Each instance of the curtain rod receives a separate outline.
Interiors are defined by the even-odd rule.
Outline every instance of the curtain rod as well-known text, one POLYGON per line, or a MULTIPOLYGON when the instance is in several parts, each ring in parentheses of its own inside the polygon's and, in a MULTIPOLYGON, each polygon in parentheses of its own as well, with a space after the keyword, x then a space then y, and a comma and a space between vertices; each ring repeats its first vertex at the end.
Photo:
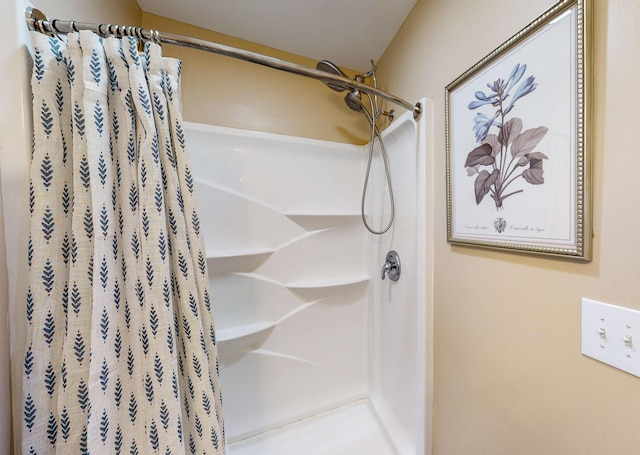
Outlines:
POLYGON ((26 21, 30 30, 48 34, 68 33, 83 30, 89 30, 103 37, 113 36, 119 38, 130 36, 141 40, 176 45, 205 51, 227 56, 291 73, 315 79, 325 83, 329 83, 375 95, 413 112, 414 119, 419 120, 423 109, 420 103, 413 105, 402 99, 386 92, 357 81, 348 78, 256 53, 224 45, 195 38, 136 27, 107 24, 100 24, 52 19, 48 20, 40 10, 30 7, 25 10, 26 21))

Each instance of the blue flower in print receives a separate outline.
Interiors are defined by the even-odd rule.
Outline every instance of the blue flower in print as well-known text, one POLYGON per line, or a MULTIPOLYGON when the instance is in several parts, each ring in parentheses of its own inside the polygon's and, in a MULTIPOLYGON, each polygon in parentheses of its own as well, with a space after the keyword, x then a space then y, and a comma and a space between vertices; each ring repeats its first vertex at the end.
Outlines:
POLYGON ((486 84, 490 91, 486 93, 479 90, 474 93, 475 99, 468 104, 469 111, 491 106, 489 113, 477 112, 474 118, 472 129, 476 142, 480 144, 469 153, 464 165, 469 176, 476 176, 474 187, 476 204, 479 205, 488 193, 494 201, 496 208, 502 208, 506 198, 525 191, 521 189, 509 192, 504 191, 520 177, 531 185, 539 185, 544 183, 542 160, 549 158, 542 153, 534 150, 549 130, 543 126, 523 131, 523 122, 520 117, 506 118, 515 106, 516 101, 533 92, 538 85, 533 74, 522 80, 528 65, 516 63, 507 79, 498 78, 491 83, 486 84), (493 128, 497 128, 497 134, 489 134, 493 128), (516 92, 511 96, 512 91, 517 84, 516 92), (489 169, 481 169, 484 165, 489 169))
POLYGON ((537 86, 534 76, 529 76, 518 88, 506 108, 504 106, 513 87, 520 81, 526 70, 526 64, 522 65, 516 64, 507 80, 499 78, 492 83, 488 83, 487 87, 492 91, 486 94, 482 91, 475 91, 476 100, 469 103, 468 108, 473 110, 488 104, 498 108, 492 118, 488 119, 484 114, 478 114, 474 120, 474 130, 477 142, 483 141, 486 137, 491 126, 501 127, 501 123, 495 121, 500 113, 506 114, 510 112, 513 107, 516 100, 532 92, 537 86))

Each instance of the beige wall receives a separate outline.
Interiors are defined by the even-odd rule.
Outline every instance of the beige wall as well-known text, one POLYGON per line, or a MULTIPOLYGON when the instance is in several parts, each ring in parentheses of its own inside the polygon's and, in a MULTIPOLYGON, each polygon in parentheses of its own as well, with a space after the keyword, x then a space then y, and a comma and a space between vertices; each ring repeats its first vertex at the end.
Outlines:
POLYGON ((593 192, 594 248, 591 264, 452 246, 446 243, 445 143, 444 88, 450 82, 553 4, 556 0, 420 0, 380 62, 380 80, 385 81, 388 90, 409 100, 427 96, 435 99, 435 268, 435 404, 434 455, 581 455, 600 454, 633 455, 640 453, 640 379, 585 357, 580 354, 580 300, 583 296, 640 310, 639 248, 635 235, 640 216, 637 199, 637 126, 640 120, 640 92, 637 88, 640 44, 640 2, 633 0, 594 0, 593 192))
MULTIPOLYGON (((367 123, 363 116, 348 109, 343 101, 344 95, 330 90, 318 81, 227 57, 164 44, 164 55, 180 58, 183 62, 182 92, 184 120, 188 121, 281 134, 359 144, 368 142, 367 123)), ((143 27, 207 40, 263 54, 309 67, 315 67, 316 61, 238 39, 147 13, 142 14, 143 27)))

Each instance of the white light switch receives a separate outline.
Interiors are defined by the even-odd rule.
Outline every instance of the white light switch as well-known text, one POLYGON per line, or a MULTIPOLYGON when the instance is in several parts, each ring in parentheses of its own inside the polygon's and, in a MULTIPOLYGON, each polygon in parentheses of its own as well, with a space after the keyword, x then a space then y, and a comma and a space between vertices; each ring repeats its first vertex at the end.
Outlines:
POLYGON ((633 310, 583 298, 582 303, 582 353, 597 360, 632 374, 640 377, 640 311, 633 310))

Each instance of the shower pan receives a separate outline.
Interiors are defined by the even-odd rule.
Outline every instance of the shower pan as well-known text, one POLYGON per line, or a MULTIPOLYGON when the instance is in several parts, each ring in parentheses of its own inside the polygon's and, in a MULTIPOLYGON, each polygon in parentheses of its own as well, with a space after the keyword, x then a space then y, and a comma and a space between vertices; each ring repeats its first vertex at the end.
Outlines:
MULTIPOLYGON (((206 245, 219 350, 228 453, 232 455, 354 455, 414 455, 431 453, 431 232, 426 220, 433 208, 427 190, 430 150, 430 102, 422 99, 426 114, 416 121, 410 111, 398 117, 382 134, 388 154, 395 197, 395 221, 384 235, 371 235, 362 224, 360 206, 368 146, 358 146, 189 123, 185 124, 206 245), (402 261, 402 273, 397 281, 380 277, 390 251, 396 251, 402 261)), ((377 144, 365 205, 368 222, 377 227, 389 220, 388 184, 377 144)))

